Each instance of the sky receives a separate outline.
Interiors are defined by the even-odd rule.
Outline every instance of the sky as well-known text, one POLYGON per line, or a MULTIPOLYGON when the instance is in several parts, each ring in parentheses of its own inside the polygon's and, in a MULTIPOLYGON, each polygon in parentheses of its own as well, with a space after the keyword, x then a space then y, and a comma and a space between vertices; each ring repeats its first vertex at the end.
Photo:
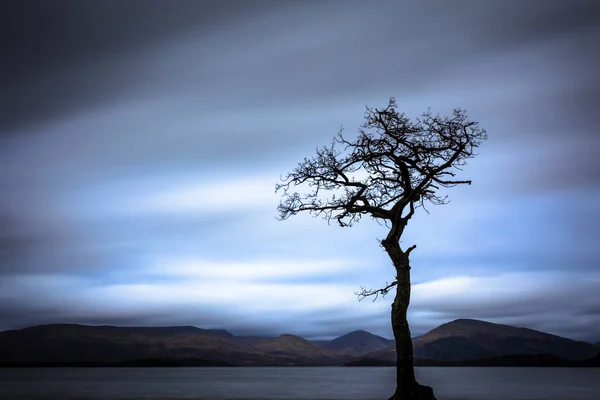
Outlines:
POLYGON ((391 298, 358 301, 354 293, 362 287, 377 288, 394 279, 394 270, 378 242, 387 230, 368 217, 349 229, 303 214, 278 222, 276 182, 318 147, 329 143, 342 126, 347 137, 356 137, 367 106, 384 107, 393 95, 400 110, 413 119, 428 110, 445 115, 460 107, 490 135, 461 174, 474 183, 449 189, 450 204, 417 211, 408 225, 401 244, 419 246, 411 254, 413 288, 409 317, 413 336, 457 318, 472 318, 536 329, 576 339, 600 341, 600 160, 598 47, 600 4, 596 1, 531 0, 311 1, 7 0, 0 21, 0 331, 56 322, 134 326, 192 325, 204 328, 224 328, 237 335, 276 335, 288 333, 324 340, 361 328, 391 339, 390 310, 391 298))

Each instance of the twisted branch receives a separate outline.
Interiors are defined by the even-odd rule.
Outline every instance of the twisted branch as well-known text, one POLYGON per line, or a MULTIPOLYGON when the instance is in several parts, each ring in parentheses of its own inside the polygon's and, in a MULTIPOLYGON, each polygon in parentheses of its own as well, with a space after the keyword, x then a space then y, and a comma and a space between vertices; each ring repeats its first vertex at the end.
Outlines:
POLYGON ((386 281, 386 285, 384 288, 376 289, 367 289, 361 285, 361 290, 358 292, 353 293, 358 296, 358 300, 361 301, 366 297, 375 296, 372 301, 375 302, 380 294, 384 298, 394 286, 398 284, 397 280, 388 284, 386 281))

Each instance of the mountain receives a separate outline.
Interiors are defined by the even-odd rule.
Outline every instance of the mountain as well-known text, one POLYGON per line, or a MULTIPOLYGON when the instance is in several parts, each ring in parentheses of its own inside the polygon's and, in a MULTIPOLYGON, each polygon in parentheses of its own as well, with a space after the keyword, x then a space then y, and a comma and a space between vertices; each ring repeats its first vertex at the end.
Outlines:
POLYGON ((584 360, 595 356, 599 352, 593 345, 526 328, 522 328, 469 319, 459 319, 439 326, 415 341, 415 357, 422 358, 431 358, 443 360, 455 360, 473 358, 495 357, 518 354, 547 354, 573 360, 584 360))
POLYGON ((283 335, 275 338, 257 337, 237 337, 224 330, 207 330, 189 326, 169 327, 133 327, 91 326, 72 324, 54 324, 39 326, 18 330, 0 332, 0 365, 129 365, 152 366, 219 365, 307 365, 340 364, 348 360, 347 356, 334 353, 303 338, 292 335, 283 335))
MULTIPOLYGON (((62 365, 85 366, 97 365, 140 366, 283 365, 395 365, 395 348, 392 341, 365 331, 355 331, 330 341, 311 342, 301 337, 287 334, 276 337, 250 337, 236 336, 225 330, 208 330, 190 326, 160 327, 135 327, 91 326, 72 324, 53 324, 0 332, 0 366, 31 366, 62 365)), ((415 365, 537 365, 600 366, 599 348, 594 344, 576 341, 537 331, 481 321, 461 319, 441 325, 422 336, 414 339, 415 365)))
POLYGON ((237 364, 262 364, 277 363, 273 359, 250 347, 240 345, 235 342, 229 332, 220 330, 205 330, 194 327, 136 327, 90 326, 71 324, 56 324, 39 326, 18 330, 0 332, 0 363, 70 363, 79 362, 115 364, 132 360, 155 359, 188 359, 225 361, 237 364))
POLYGON ((580 362, 580 366, 587 367, 600 367, 600 351, 596 356, 590 359, 585 360, 580 362))
MULTIPOLYGON (((560 337, 526 328, 522 328, 469 319, 459 319, 442 325, 413 340, 414 359, 427 359, 448 362, 491 358, 515 355, 535 355, 544 354, 569 360, 583 360, 590 359, 598 354, 598 348, 592 344, 560 337)), ((392 345, 386 349, 367 354, 365 358, 383 361, 394 362, 396 357, 395 349, 392 345)))
POLYGON ((384 349, 394 344, 394 341, 370 333, 363 330, 357 330, 339 337, 331 341, 321 344, 324 348, 339 354, 350 355, 348 356, 359 357, 369 353, 384 349))
POLYGON ((258 350, 267 355, 283 361, 284 360, 291 364, 321 364, 334 363, 341 359, 340 355, 327 350, 298 336, 286 334, 275 338, 267 339, 261 341, 253 345, 253 348, 258 350))

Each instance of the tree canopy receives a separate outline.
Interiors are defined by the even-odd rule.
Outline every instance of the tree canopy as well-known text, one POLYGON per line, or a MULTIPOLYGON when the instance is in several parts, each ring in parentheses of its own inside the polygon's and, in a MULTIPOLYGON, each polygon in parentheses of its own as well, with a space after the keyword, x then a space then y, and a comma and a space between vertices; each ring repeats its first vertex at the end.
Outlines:
POLYGON ((282 190, 285 196, 278 208, 280 219, 284 219, 303 211, 337 222, 341 227, 350 226, 366 215, 381 220, 393 227, 412 217, 415 207, 425 207, 427 202, 437 205, 448 203, 448 197, 439 194, 437 189, 463 184, 471 184, 470 180, 456 180, 456 173, 469 159, 476 155, 475 150, 487 136, 485 130, 480 128, 478 122, 469 121, 464 110, 454 109, 451 116, 434 115, 428 110, 413 122, 398 110, 395 99, 391 98, 387 106, 382 109, 367 107, 364 122, 355 140, 348 140, 341 130, 329 145, 317 149, 316 157, 305 158, 293 171, 282 177, 282 183, 276 185, 276 191, 282 190), (304 184, 308 190, 302 194, 290 189, 304 184))

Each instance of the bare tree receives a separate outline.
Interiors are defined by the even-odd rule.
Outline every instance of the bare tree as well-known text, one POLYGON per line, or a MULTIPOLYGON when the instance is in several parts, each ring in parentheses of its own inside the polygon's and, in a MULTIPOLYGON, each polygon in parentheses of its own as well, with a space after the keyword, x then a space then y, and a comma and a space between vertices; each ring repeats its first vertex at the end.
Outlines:
POLYGON ((291 172, 284 176, 274 190, 282 192, 282 199, 278 208, 280 220, 305 211, 329 221, 335 221, 342 227, 350 227, 365 214, 384 224, 390 231, 380 243, 391 259, 396 272, 395 280, 381 289, 371 290, 361 288, 358 299, 386 294, 395 286, 397 291, 392 305, 391 320, 396 344, 397 360, 397 386, 392 400, 435 399, 432 388, 417 383, 414 373, 412 343, 407 317, 411 289, 409 257, 416 245, 401 249, 400 239, 416 208, 424 207, 429 203, 436 205, 448 203, 448 198, 437 192, 441 189, 472 182, 458 179, 455 174, 475 155, 475 150, 487 136, 477 122, 468 121, 465 111, 456 108, 450 116, 433 115, 428 111, 412 122, 402 113, 397 112, 395 99, 391 98, 387 106, 381 109, 367 107, 364 122, 356 140, 347 140, 341 130, 329 146, 318 148, 315 157, 305 159, 291 172), (298 185, 306 191, 302 194, 294 190, 298 185))

